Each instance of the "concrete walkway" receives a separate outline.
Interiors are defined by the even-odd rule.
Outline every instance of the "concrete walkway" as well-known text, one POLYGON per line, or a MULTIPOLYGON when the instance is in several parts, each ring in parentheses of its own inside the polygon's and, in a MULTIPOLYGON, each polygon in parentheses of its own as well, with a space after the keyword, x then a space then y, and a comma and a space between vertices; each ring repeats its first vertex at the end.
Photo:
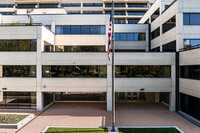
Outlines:
MULTIPOLYGON (((19 133, 39 133, 47 126, 104 126, 111 126, 111 113, 106 111, 106 104, 100 103, 54 103, 51 107, 41 114, 35 119, 19 131, 19 133)), ((169 112, 167 106, 160 104, 147 104, 139 103, 141 104, 134 103, 130 104, 126 104, 120 103, 122 104, 117 104, 116 109, 116 125, 119 126, 176 126, 182 130, 186 133, 200 133, 200 128, 177 114, 172 112, 169 112)), ((11 132, 6 130, 5 130, 5 133, 11 132)))

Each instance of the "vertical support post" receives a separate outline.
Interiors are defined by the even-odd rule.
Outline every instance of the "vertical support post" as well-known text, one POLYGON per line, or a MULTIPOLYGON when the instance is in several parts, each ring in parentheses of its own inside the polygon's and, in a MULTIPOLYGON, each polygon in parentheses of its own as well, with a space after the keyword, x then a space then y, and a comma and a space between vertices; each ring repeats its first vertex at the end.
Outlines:
POLYGON ((108 62, 107 69, 107 99, 106 97, 107 101, 107 111, 112 111, 112 67, 111 62, 108 62))
POLYGON ((114 64, 115 58, 115 52, 114 37, 114 0, 112 0, 112 130, 110 131, 115 132, 115 62, 114 64))
POLYGON ((37 109, 38 111, 42 111, 43 109, 43 93, 41 91, 37 91, 36 95, 37 93, 37 109))

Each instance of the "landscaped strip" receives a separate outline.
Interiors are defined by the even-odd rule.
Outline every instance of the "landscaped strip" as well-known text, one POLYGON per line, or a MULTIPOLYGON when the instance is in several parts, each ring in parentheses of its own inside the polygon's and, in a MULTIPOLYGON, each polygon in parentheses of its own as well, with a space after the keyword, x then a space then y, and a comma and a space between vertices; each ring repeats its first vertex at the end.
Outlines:
POLYGON ((181 133, 175 128, 119 128, 119 133, 181 133))
POLYGON ((0 114, 0 124, 16 124, 28 116, 29 115, 24 115, 10 114, 0 114))
POLYGON ((62 132, 65 133, 63 132, 72 133, 107 133, 108 132, 107 128, 56 128, 50 127, 50 129, 49 127, 45 133, 57 133, 62 132))

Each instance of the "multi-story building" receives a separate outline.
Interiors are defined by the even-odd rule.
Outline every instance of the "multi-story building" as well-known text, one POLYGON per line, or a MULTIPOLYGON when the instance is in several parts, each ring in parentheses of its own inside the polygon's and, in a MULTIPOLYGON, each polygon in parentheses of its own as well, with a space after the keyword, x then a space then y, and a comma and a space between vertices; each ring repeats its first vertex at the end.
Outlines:
POLYGON ((150 23, 151 30, 148 32, 151 32, 151 43, 150 47, 151 51, 160 52, 176 52, 176 66, 177 64, 176 74, 177 78, 176 79, 176 110, 178 113, 200 125, 200 83, 199 79, 200 79, 199 75, 200 65, 199 59, 200 59, 199 53, 200 39, 200 11, 199 4, 200 6, 200 1, 196 0, 189 1, 187 0, 166 0, 164 1, 160 0, 156 0, 152 6, 140 21, 139 23, 150 23))
MULTIPOLYGON (((111 0, 9 0, 0 1, 0 45, 0 109, 27 109, 42 110, 48 105, 53 102, 70 101, 86 101, 105 102, 107 105, 107 110, 111 112, 112 106, 112 89, 111 85, 112 75, 112 65, 107 56, 108 46, 108 28, 110 20, 111 0), (34 24, 30 24, 27 15, 27 10, 31 11, 34 24)), ((198 123, 200 119, 198 114, 194 110, 198 111, 198 106, 191 106, 192 114, 188 104, 195 99, 195 103, 199 105, 199 80, 190 79, 188 72, 194 73, 199 70, 198 61, 198 49, 179 53, 179 49, 183 48, 184 41, 187 48, 197 42, 192 40, 197 39, 199 34, 198 30, 199 26, 183 25, 184 15, 188 18, 195 12, 200 12, 198 8, 192 6, 198 6, 198 1, 195 0, 189 1, 194 4, 189 4, 184 0, 177 1, 169 0, 164 1, 158 0, 149 2, 148 0, 115 0, 115 24, 114 28, 115 36, 115 50, 116 48, 115 60, 116 102, 147 102, 156 103, 160 102, 164 103, 168 106, 170 111, 180 111, 198 123), (179 64, 181 69, 181 77, 179 83, 179 64), (195 72, 191 70, 195 67, 195 72), (186 100, 191 98, 191 101, 186 100)), ((194 78, 199 78, 197 73, 194 78)))

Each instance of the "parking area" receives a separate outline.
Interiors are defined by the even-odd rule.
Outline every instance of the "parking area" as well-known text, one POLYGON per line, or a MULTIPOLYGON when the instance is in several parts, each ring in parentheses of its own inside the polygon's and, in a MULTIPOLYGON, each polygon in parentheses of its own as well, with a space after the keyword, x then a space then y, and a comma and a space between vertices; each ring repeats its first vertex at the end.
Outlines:
MULTIPOLYGON (((106 112, 106 103, 54 103, 51 107, 39 115, 34 120, 17 132, 22 133, 39 133, 47 126, 85 126, 89 127, 106 126, 111 126, 111 112, 106 112)), ((116 105, 116 126, 176 126, 186 133, 200 133, 200 128, 182 117, 175 113, 169 111, 165 105, 158 103, 151 104, 147 103, 121 103, 116 105)), ((13 132, 8 130, 2 130, 1 128, 0 133, 13 132)))

